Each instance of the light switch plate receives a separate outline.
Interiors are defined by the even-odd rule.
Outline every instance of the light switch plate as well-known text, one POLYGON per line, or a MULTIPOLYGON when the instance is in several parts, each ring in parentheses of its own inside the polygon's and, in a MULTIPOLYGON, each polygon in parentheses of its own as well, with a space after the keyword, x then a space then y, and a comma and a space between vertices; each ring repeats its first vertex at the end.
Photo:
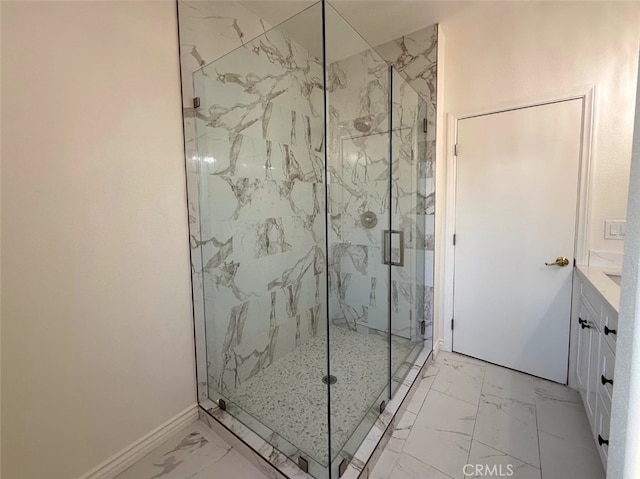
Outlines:
POLYGON ((623 240, 625 236, 626 222, 625 220, 605 220, 604 225, 604 238, 607 239, 619 240, 623 240))

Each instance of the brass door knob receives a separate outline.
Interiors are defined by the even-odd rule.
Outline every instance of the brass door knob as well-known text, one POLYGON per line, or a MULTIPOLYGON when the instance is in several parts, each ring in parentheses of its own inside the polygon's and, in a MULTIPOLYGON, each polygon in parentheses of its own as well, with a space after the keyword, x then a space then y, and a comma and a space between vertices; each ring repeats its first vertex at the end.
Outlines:
POLYGON ((548 263, 544 262, 546 266, 554 266, 565 267, 569 265, 569 259, 565 257, 558 257, 554 262, 548 263))

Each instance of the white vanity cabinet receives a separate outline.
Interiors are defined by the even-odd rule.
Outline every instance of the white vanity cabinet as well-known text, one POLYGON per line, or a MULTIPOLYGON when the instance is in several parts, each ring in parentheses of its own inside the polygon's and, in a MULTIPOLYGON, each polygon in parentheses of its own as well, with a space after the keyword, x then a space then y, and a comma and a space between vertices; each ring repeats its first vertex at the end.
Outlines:
POLYGON ((575 272, 574 294, 578 295, 572 315, 572 328, 576 328, 577 334, 572 336, 575 343, 575 381, 583 401, 599 453, 606 471, 606 465, 608 454, 609 426, 615 357, 615 345, 617 333, 617 311, 603 295, 584 275, 575 272))
POLYGON ((598 364, 599 342, 599 334, 596 328, 596 316, 589 304, 582 299, 579 303, 579 313, 577 317, 577 325, 573 325, 578 328, 576 375, 579 390, 583 400, 590 424, 594 423, 596 411, 597 378, 598 364))

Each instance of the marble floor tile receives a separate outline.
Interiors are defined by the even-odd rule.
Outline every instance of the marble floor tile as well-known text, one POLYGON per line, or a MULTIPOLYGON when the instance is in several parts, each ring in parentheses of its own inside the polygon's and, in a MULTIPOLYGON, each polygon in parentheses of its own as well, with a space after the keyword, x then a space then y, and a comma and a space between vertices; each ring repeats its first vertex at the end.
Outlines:
POLYGON ((534 405, 527 403, 487 395, 483 393, 480 402, 474 434, 474 439, 533 466, 539 467, 539 455, 537 437, 536 412, 534 405))
POLYGON ((539 431, 542 479, 605 479, 606 475, 598 453, 589 448, 574 444, 570 441, 554 436, 543 431, 539 431))
POLYGON ((550 381, 538 378, 531 378, 536 398, 543 398, 576 403, 582 403, 580 396, 578 391, 567 386, 550 381))
POLYGON ((531 377, 522 373, 498 366, 487 364, 483 383, 482 392, 488 395, 499 397, 505 399, 509 399, 534 404, 535 397, 533 382, 531 377))
POLYGON ((391 436, 386 446, 387 449, 397 452, 401 451, 407 439, 416 420, 417 415, 407 410, 398 419, 391 436))
POLYGON ((388 479, 391 475, 393 468, 394 470, 399 453, 390 449, 387 444, 387 446, 376 463, 374 468, 369 475, 369 479, 388 479))
POLYGON ((394 468, 386 479, 451 479, 451 477, 414 457, 408 454, 400 453, 398 457, 394 468))
POLYGON ((591 429, 588 422, 586 412, 582 403, 572 402, 548 398, 536 398, 536 405, 538 424, 538 429, 550 434, 570 441, 574 444, 589 448, 595 451, 596 446, 591 429))
MULTIPOLYGON (((490 467, 512 465, 514 479, 604 479, 604 473, 578 392, 565 386, 460 355, 441 352, 435 362, 435 378, 421 407, 411 406, 416 417, 406 441, 390 442, 396 462, 390 478, 439 477, 463 478, 465 464, 485 464, 490 467), (453 398, 478 387, 471 372, 475 366, 483 370, 477 416, 473 419, 473 410, 463 411, 469 398, 453 398), (408 455, 415 461, 400 460, 408 455), (468 434, 471 430, 473 435, 470 443, 468 434)), ((490 468, 484 475, 472 471, 465 477, 506 477, 492 474, 490 468)))
POLYGON ((422 378, 416 390, 407 407, 407 411, 417 414, 420 410, 433 383, 439 371, 438 367, 433 365, 429 365, 422 378))
POLYGON ((468 474, 464 478, 497 477, 512 477, 516 479, 541 479, 541 473, 540 469, 536 468, 502 452, 474 440, 471 447, 468 463, 471 467, 467 467, 468 474), (480 464, 481 468, 476 467, 480 464))
POLYGON ((443 357, 439 355, 436 362, 439 369, 431 388, 440 392, 472 404, 477 404, 480 397, 485 370, 484 366, 466 361, 460 361, 452 357, 447 356, 443 357))
POLYGON ((409 454, 436 469, 455 479, 463 478, 463 467, 466 463, 470 447, 477 407, 464 401, 451 397, 433 389, 428 394, 423 406, 404 446, 403 452, 409 454))
POLYGON ((132 466, 116 477, 116 479, 175 479, 217 477, 228 479, 261 479, 266 477, 247 460, 241 456, 229 445, 203 424, 198 421, 192 425, 184 428, 132 466), (212 471, 224 470, 228 472, 224 475, 211 475, 212 471), (204 475, 204 471, 210 471, 208 476, 204 475))
POLYGON ((412 428, 416 421, 417 415, 409 411, 405 411, 399 419, 394 429, 394 436, 403 439, 407 439, 410 433, 412 428))
POLYGON ((191 476, 185 476, 184 479, 252 479, 266 478, 266 476, 252 464, 241 455, 235 449, 231 449, 227 455, 222 458, 216 463, 201 471, 195 475, 191 476))
POLYGON ((426 379, 431 378, 431 380, 435 379, 435 378, 439 372, 439 367, 433 363, 432 363, 427 366, 427 367, 423 373, 423 379, 426 379))
POLYGON ((458 353, 445 351, 439 351, 439 352, 435 360, 435 365, 439 367, 439 362, 445 359, 452 359, 459 362, 463 362, 476 365, 485 366, 489 363, 483 361, 475 358, 458 353))

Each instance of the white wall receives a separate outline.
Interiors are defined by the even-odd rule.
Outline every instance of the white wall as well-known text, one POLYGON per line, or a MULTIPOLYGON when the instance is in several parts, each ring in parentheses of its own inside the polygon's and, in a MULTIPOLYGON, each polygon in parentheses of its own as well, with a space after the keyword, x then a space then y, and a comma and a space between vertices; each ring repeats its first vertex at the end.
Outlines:
POLYGON ((611 446, 609 450, 607 478, 634 479, 640 477, 640 71, 638 77, 638 90, 636 99, 635 124, 630 181, 628 211, 628 234, 625 247, 623 275, 621 287, 620 310, 618 329, 619 333, 616 343, 615 383, 613 397, 610 433, 611 446))
MULTIPOLYGON (((439 110, 446 114, 460 115, 516 105, 533 98, 597 84, 593 183, 589 221, 590 250, 612 251, 620 256, 624 242, 604 239, 604 219, 625 219, 631 150, 638 51, 640 40, 640 2, 514 2, 478 2, 451 14, 439 24, 446 39, 444 58, 438 58, 440 66, 446 61, 442 75, 444 79, 444 102, 439 103, 439 110)), ((438 319, 445 345, 451 342, 448 324, 451 316, 443 290, 439 296, 438 319)), ((437 214, 439 231, 443 232, 447 212, 443 201, 439 201, 437 214)), ((451 240, 450 236, 439 235, 439 265, 446 264, 444 244, 451 240)), ((443 186, 445 161, 438 163, 438 190, 444 196, 443 186)), ((445 155, 449 145, 441 143, 439 153, 445 155)), ((445 266, 438 276, 443 280, 448 276, 445 266)), ((438 127, 450 130, 445 120, 438 127)))
POLYGON ((2 478, 77 478, 195 402, 195 384, 189 262, 175 4, 171 2, 2 2, 2 434, 2 478))
POLYGON ((638 48, 640 41, 640 3, 636 2, 491 2, 475 5, 441 24, 447 38, 444 113, 467 113, 516 102, 521 99, 590 84, 598 84, 596 120, 597 124, 590 227, 591 249, 622 252, 623 241, 604 240, 604 219, 625 219, 631 149, 638 48))

